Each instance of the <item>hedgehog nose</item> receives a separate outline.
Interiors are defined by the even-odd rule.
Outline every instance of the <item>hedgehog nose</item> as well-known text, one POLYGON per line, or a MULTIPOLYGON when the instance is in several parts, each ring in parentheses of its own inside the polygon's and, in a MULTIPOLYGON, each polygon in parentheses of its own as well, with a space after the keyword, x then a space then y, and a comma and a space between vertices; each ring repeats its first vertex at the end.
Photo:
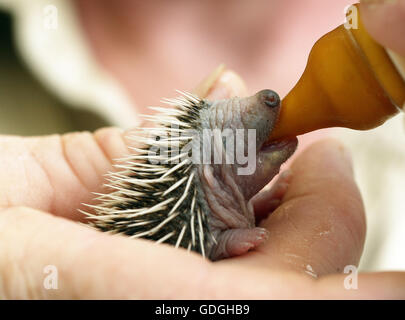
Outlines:
POLYGON ((281 101, 279 96, 276 92, 272 90, 267 89, 259 92, 258 94, 262 96, 263 100, 262 101, 268 106, 272 108, 278 107, 279 106, 281 101))

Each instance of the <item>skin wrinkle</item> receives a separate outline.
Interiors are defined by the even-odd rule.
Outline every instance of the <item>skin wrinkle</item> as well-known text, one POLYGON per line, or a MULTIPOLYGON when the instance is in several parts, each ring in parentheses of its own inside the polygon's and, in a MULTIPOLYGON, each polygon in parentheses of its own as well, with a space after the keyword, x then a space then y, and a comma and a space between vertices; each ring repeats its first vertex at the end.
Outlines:
POLYGON ((203 189, 208 201, 208 203, 212 211, 212 215, 227 225, 227 226, 236 227, 243 222, 238 219, 240 216, 237 210, 235 210, 232 206, 228 206, 224 205, 223 201, 229 196, 228 193, 221 191, 223 190, 219 185, 219 181, 215 179, 213 175, 209 172, 211 168, 205 166, 206 170, 205 169, 203 176, 205 181, 207 181, 207 185, 203 185, 203 189), (208 179, 207 173, 211 175, 211 179, 208 179), (215 196, 221 194, 223 195, 221 197, 215 196), (208 171, 205 173, 207 169, 208 171))
MULTIPOLYGON (((41 167, 45 172, 50 185, 52 194, 49 198, 46 211, 51 212, 58 215, 59 211, 56 204, 57 200, 58 202, 55 191, 56 190, 55 183, 53 180, 52 176, 49 171, 45 168, 45 164, 38 157, 37 151, 33 150, 32 152, 32 156, 41 167)), ((58 159, 62 159, 63 163, 67 166, 68 171, 70 174, 69 176, 73 177, 76 182, 80 182, 77 173, 73 172, 72 169, 63 154, 63 145, 61 142, 61 137, 58 135, 52 135, 54 136, 49 136, 44 139, 57 142, 51 147, 54 147, 56 151, 55 153, 58 159)), ((82 184, 81 187, 85 187, 82 184)), ((84 189, 88 192, 86 188, 84 189)))
POLYGON ((60 141, 59 142, 61 147, 62 155, 63 158, 69 169, 82 187, 90 194, 90 190, 88 186, 83 181, 73 165, 72 164, 67 154, 66 145, 68 143, 67 139, 69 139, 69 136, 65 135, 61 136, 59 136, 60 141))
POLYGON ((204 165, 203 170, 202 168, 204 181, 206 181, 208 185, 204 185, 203 188, 207 187, 205 189, 209 190, 214 192, 209 192, 213 195, 215 195, 215 193, 223 193, 223 198, 216 199, 216 200, 219 204, 220 200, 227 200, 227 198, 228 194, 225 192, 221 192, 223 191, 220 185, 220 181, 214 178, 214 170, 208 165, 204 165))
POLYGON ((225 181, 227 185, 231 188, 233 195, 238 201, 241 211, 241 213, 237 212, 245 217, 248 222, 248 227, 253 227, 254 225, 254 212, 248 210, 247 203, 248 202, 244 197, 242 192, 240 188, 232 178, 232 175, 228 173, 225 177, 224 181, 225 181))
MULTIPOLYGON (((83 184, 79 177, 84 177, 86 173, 78 172, 71 166, 69 157, 62 154, 62 148, 65 147, 65 143, 70 143, 69 138, 57 135, 53 135, 39 138, 35 137, 27 138, 21 138, 12 136, 2 137, 2 146, 6 146, 9 144, 18 145, 17 154, 23 156, 25 153, 30 157, 26 159, 22 158, 20 163, 26 167, 29 164, 28 172, 29 176, 25 181, 29 181, 29 177, 33 178, 39 175, 40 180, 34 181, 35 185, 30 187, 23 187, 23 193, 17 193, 22 195, 26 194, 29 198, 35 196, 31 193, 38 190, 38 182, 40 188, 49 192, 43 195, 48 200, 44 201, 39 198, 33 198, 34 203, 38 203, 38 208, 54 213, 60 213, 61 198, 55 193, 55 189, 60 187, 54 184, 59 183, 54 177, 53 172, 48 171, 48 164, 42 161, 42 157, 48 160, 46 153, 42 154, 42 149, 47 146, 53 149, 52 155, 56 162, 59 162, 59 155, 66 165, 67 173, 63 173, 67 181, 74 178, 73 186, 77 181, 84 190, 79 193, 89 193, 89 187, 83 184), (31 172, 36 172, 35 176, 31 176, 31 172), (11 139, 18 139, 15 141, 8 141, 11 139), (39 172, 43 173, 42 178, 39 172)), ((91 140, 78 133, 76 136, 79 140, 85 143, 93 141, 96 148, 102 153, 105 158, 106 163, 111 164, 112 160, 108 155, 119 157, 126 148, 122 131, 117 129, 102 129, 95 133, 94 139, 90 134, 91 140), (111 144, 104 152, 104 143, 111 144)), ((91 159, 85 160, 85 164, 94 167, 99 177, 97 184, 101 183, 102 179, 101 175, 106 172, 101 166, 96 167, 91 163, 91 159)), ((6 207, 17 205, 22 202, 14 202, 7 196, 1 206, 6 207)), ((78 199, 78 205, 86 199, 78 199)), ((29 204, 33 201, 24 202, 21 204, 29 204)), ((98 160, 99 165, 104 161, 98 160)), ((92 192, 95 186, 91 186, 92 192)), ((6 192, 2 195, 8 195, 6 192)))
POLYGON ((104 155, 104 157, 108 162, 112 164, 115 160, 114 158, 118 157, 122 157, 130 153, 130 149, 128 147, 132 143, 126 137, 130 135, 132 129, 126 131, 116 128, 103 128, 98 130, 94 133, 93 138, 97 145, 100 149, 104 155), (112 147, 116 145, 119 151, 115 150, 109 150, 108 146, 112 147), (114 139, 114 143, 109 143, 114 137, 119 139, 114 139), (119 147, 118 144, 122 144, 119 147))
MULTIPOLYGON (((109 152, 105 149, 104 144, 106 142, 110 139, 114 138, 114 143, 116 146, 119 142, 124 143, 123 133, 117 129, 103 128, 95 132, 94 135, 89 135, 85 132, 77 134, 77 137, 83 139, 88 135, 90 143, 94 144, 96 149, 99 153, 101 157, 99 157, 99 163, 105 162, 110 165, 113 163, 112 156, 115 152, 110 156, 109 152), (122 133, 118 135, 114 134, 119 131, 122 133), (99 137, 103 138, 107 141, 102 141, 99 137), (110 134, 104 134, 108 132, 110 134), (118 141, 116 138, 119 138, 118 141)), ((82 186, 89 190, 89 187, 84 184, 84 182, 79 179, 80 174, 71 166, 66 154, 66 161, 71 169, 72 174, 77 177, 80 182, 82 186)), ((89 165, 100 175, 100 170, 87 158, 86 160, 89 165)), ((66 135, 62 141, 62 144, 66 144, 71 143, 69 139, 70 135, 66 135)), ((114 167, 109 167, 110 171, 114 171, 114 167)), ((102 173, 104 174, 108 171, 103 169, 102 173)), ((94 186, 91 186, 92 191, 94 191, 94 186)), ((90 191, 87 192, 90 194, 90 191)))
POLYGON ((221 197, 215 197, 216 201, 225 209, 223 210, 212 213, 218 218, 223 221, 229 226, 236 227, 247 224, 244 220, 244 216, 240 214, 238 208, 233 201, 232 192, 232 188, 229 193, 228 189, 229 189, 230 185, 226 184, 219 180, 218 183, 222 184, 216 188, 216 192, 213 192, 214 196, 221 194, 221 197), (236 221, 232 224, 231 221, 236 221), (225 213, 228 212, 228 214, 225 213))
POLYGON ((92 138, 94 142, 97 146, 103 155, 103 158, 108 162, 111 164, 115 161, 110 157, 109 156, 106 150, 105 150, 103 145, 100 140, 96 138, 97 131, 93 136, 92 134, 92 138))
MULTIPOLYGON (((98 140, 95 139, 95 136, 87 132, 83 132, 83 143, 86 142, 89 144, 88 150, 99 154, 98 159, 101 159, 97 162, 94 162, 94 156, 89 156, 86 152, 85 154, 87 162, 90 168, 94 171, 95 177, 99 176, 99 172, 105 172, 111 168, 111 164, 112 160, 111 160, 103 149, 102 145, 99 145, 98 140), (92 148, 92 147, 94 147, 94 152, 92 148)), ((92 184, 89 188, 95 188, 92 184)), ((87 145, 82 148, 84 148, 88 145, 87 145)), ((97 178, 94 179, 97 180, 97 178)))
POLYGON ((100 145, 98 140, 93 135, 88 132, 81 132, 79 133, 62 135, 61 143, 64 156, 71 169, 74 174, 78 178, 85 189, 89 192, 95 188, 95 184, 94 181, 98 181, 99 172, 107 172, 107 170, 111 168, 111 160, 103 149, 102 145, 100 145), (75 157, 74 149, 81 148, 87 151, 82 153, 80 158, 75 157), (77 171, 85 171, 87 172, 88 179, 80 179, 80 173, 77 171), (98 154, 97 158, 100 159, 97 163, 93 162, 94 154, 98 154), (73 165, 72 161, 78 163, 78 165, 73 165))
POLYGON ((28 147, 29 153, 41 170, 45 175, 47 179, 47 183, 49 184, 52 195, 49 198, 50 200, 47 205, 45 210, 51 212, 55 212, 55 188, 52 181, 51 177, 47 169, 39 159, 36 154, 32 149, 32 147, 28 147))
POLYGON ((222 202, 223 206, 230 210, 234 216, 239 217, 245 217, 244 210, 244 203, 243 205, 244 198, 241 199, 240 194, 233 184, 233 181, 229 173, 224 173, 221 166, 221 175, 223 175, 223 179, 218 182, 225 188, 218 187, 218 193, 222 192, 224 195, 218 199, 222 202), (238 201, 236 206, 235 203, 235 196, 238 201), (241 209, 242 213, 238 210, 241 209))
MULTIPOLYGON (((230 189, 232 196, 228 199, 227 195, 230 193, 225 190, 224 192, 219 191, 223 189, 217 188, 218 192, 221 192, 223 196, 218 198, 222 203, 222 207, 226 208, 232 211, 228 216, 232 217, 233 216, 237 217, 241 215, 240 214, 238 208, 242 209, 242 213, 245 217, 249 215, 245 204, 245 200, 238 187, 232 179, 231 174, 228 172, 226 163, 218 166, 214 166, 214 168, 219 168, 220 174, 222 178, 218 181, 225 182, 226 186, 230 189), (233 200, 238 198, 238 205, 236 208, 233 200)), ((221 126, 224 131, 225 121, 221 121, 225 115, 227 120, 228 113, 234 114, 229 110, 234 110, 233 103, 239 99, 233 99, 225 103, 232 105, 227 108, 221 108, 214 105, 215 113, 213 117, 211 112, 209 121, 211 128, 215 128, 218 124, 218 119, 221 126), (224 116, 224 111, 227 112, 224 116)), ((222 139, 221 141, 221 152, 226 154, 226 151, 222 151, 223 150, 222 139)), ((212 177, 215 179, 217 169, 212 177)), ((216 214, 224 217, 226 214, 220 214, 216 214)))

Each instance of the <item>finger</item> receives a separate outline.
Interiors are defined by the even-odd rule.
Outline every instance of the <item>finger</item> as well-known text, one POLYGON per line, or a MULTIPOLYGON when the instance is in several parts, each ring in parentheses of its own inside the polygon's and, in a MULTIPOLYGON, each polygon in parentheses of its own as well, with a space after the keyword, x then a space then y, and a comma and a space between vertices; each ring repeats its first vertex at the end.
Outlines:
POLYGON ((50 212, 57 215, 72 218, 78 218, 77 209, 81 203, 89 201, 93 196, 89 191, 100 191, 104 179, 103 175, 112 169, 112 159, 121 157, 128 152, 121 130, 113 128, 99 130, 92 134, 87 132, 73 133, 61 136, 57 135, 42 137, 25 138, 12 136, 0 138, 0 207, 27 206, 50 212))
POLYGON ((55 217, 40 211, 22 207, 0 210, 0 297, 6 299, 36 299, 40 298, 87 299, 240 299, 259 299, 368 298, 404 298, 405 273, 367 274, 359 276, 356 290, 348 290, 345 286, 345 275, 328 276, 316 281, 308 277, 291 272, 283 271, 270 272, 264 268, 252 267, 248 269, 240 265, 213 264, 196 254, 189 253, 185 250, 144 240, 136 240, 95 231, 65 219, 55 217))
MULTIPOLYGON (((200 256, 171 246, 158 244, 150 241, 111 235, 95 231, 65 219, 55 217, 40 211, 22 207, 14 207, 0 211, 0 297, 8 299, 36 299, 40 298, 87 299, 167 299, 252 298, 279 297, 288 294, 289 290, 282 289, 274 291, 273 287, 281 287, 286 282, 279 277, 267 277, 267 273, 259 270, 247 271, 237 267, 217 267, 200 256)), ((302 279, 294 286, 295 275, 289 276, 295 292, 309 284, 308 279, 302 279)))
POLYGON ((6 209, 0 212, 0 298, 7 298, 144 298, 156 296, 165 297, 180 295, 190 287, 195 289, 206 272, 208 263, 198 256, 163 245, 158 245, 148 241, 130 239, 126 237, 108 235, 66 220, 49 215, 40 211, 22 207, 6 209), (47 290, 44 284, 46 266, 53 266, 57 271, 57 290, 47 290), (181 274, 190 279, 181 283, 177 282, 181 274), (164 280, 161 284, 157 284, 157 277, 164 280))
MULTIPOLYGON (((99 129, 93 134, 86 132, 66 134, 62 136, 56 135, 45 137, 26 138, 10 136, 0 136, 0 207, 25 206, 49 212, 59 216, 75 219, 81 218, 77 211, 78 207, 85 210, 81 203, 91 203, 93 198, 92 192, 102 192, 106 190, 102 186, 105 181, 104 175, 113 169, 113 160, 124 157, 130 153, 127 146, 130 142, 126 137, 128 133, 123 133, 120 129, 114 128, 99 129)), ((219 78, 214 81, 208 94, 211 98, 215 92, 221 91, 224 99, 230 94, 241 93, 241 80, 234 72, 227 70, 222 70, 219 78)))
POLYGON ((280 207, 261 225, 270 231, 270 236, 266 243, 258 248, 259 252, 245 256, 249 263, 256 263, 278 269, 296 270, 316 277, 330 273, 341 272, 346 265, 357 265, 362 252, 365 234, 365 222, 363 205, 359 191, 354 180, 350 159, 347 153, 339 142, 327 139, 314 144, 301 153, 291 165, 292 176, 291 183, 280 207))
POLYGON ((361 3, 361 8, 362 18, 367 29, 373 38, 384 46, 393 50, 401 55, 405 56, 405 0, 389 1, 391 0, 363 0, 361 3))

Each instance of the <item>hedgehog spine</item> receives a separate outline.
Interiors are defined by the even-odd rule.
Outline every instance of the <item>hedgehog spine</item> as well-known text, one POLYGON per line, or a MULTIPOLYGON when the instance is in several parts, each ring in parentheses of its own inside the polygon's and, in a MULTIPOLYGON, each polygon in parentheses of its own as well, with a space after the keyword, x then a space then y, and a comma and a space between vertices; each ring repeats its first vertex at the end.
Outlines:
POLYGON ((120 163, 114 166, 121 171, 109 173, 105 186, 112 192, 103 194, 96 194, 99 205, 85 205, 95 211, 91 213, 82 211, 90 221, 89 225, 100 230, 118 234, 124 234, 132 238, 146 238, 160 243, 164 242, 198 252, 205 256, 207 252, 207 242, 217 243, 214 237, 209 230, 207 220, 207 213, 202 209, 204 205, 203 198, 198 196, 196 166, 189 157, 189 152, 179 152, 175 154, 173 146, 178 150, 182 150, 187 143, 192 143, 195 136, 189 134, 189 130, 200 128, 200 110, 207 107, 206 102, 187 92, 176 91, 182 96, 172 99, 163 99, 161 102, 169 105, 173 108, 149 107, 153 111, 160 112, 156 115, 147 115, 142 117, 155 123, 157 127, 147 128, 137 128, 136 134, 129 138, 143 147, 128 147, 136 153, 118 160, 120 163), (161 150, 155 156, 148 152, 153 149, 161 150), (167 148, 166 152, 161 152, 162 148, 167 148), (209 239, 204 235, 211 235, 209 239))

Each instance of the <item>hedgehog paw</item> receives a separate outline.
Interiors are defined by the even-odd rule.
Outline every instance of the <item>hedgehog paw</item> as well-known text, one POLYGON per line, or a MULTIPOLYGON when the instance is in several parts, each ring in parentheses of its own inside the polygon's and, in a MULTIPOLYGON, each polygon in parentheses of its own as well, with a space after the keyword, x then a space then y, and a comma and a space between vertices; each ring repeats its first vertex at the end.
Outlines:
POLYGON ((253 249, 257 247, 265 241, 268 237, 269 232, 263 228, 256 227, 252 229, 232 229, 224 231, 217 239, 218 243, 212 255, 212 260, 215 260, 242 255, 253 249))

